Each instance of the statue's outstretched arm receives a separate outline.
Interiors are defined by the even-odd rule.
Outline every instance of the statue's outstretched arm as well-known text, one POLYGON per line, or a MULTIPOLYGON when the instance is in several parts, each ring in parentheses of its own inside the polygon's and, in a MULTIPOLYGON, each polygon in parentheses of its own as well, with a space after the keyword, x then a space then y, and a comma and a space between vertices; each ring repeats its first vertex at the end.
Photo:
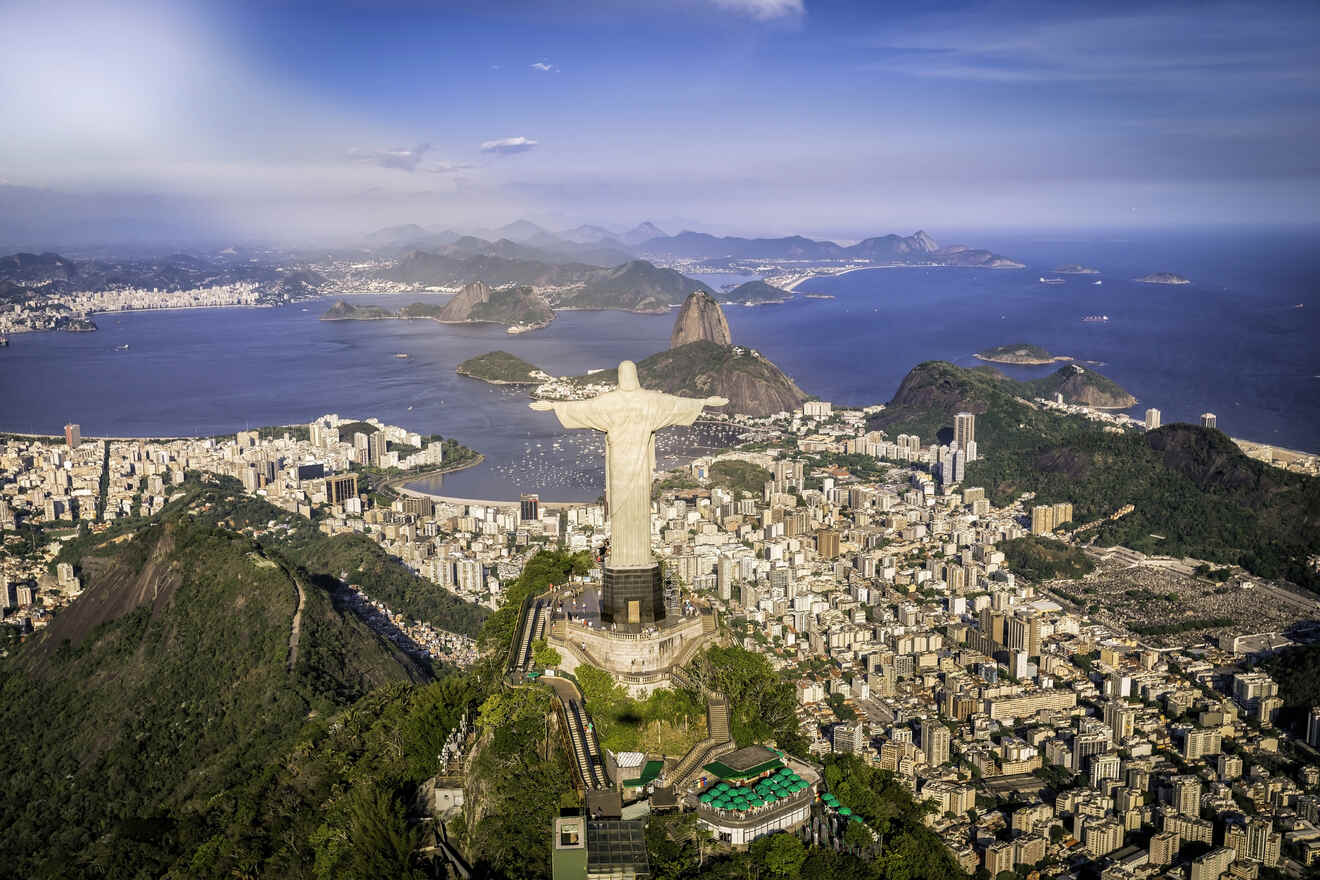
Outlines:
POLYGON ((571 429, 578 428, 588 428, 603 431, 609 430, 608 407, 600 402, 600 397, 586 400, 562 401, 536 400, 529 404, 531 409, 541 411, 554 411, 563 427, 571 429))

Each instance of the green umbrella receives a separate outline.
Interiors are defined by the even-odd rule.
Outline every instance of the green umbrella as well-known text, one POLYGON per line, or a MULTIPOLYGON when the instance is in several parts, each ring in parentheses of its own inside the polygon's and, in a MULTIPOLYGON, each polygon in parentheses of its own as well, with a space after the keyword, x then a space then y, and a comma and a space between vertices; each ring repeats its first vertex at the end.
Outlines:
POLYGON ((852 822, 860 824, 864 824, 864 820, 858 815, 855 814, 850 817, 852 822))
POLYGON ((843 807, 839 809, 839 814, 844 817, 852 816, 852 810, 847 807, 843 807))

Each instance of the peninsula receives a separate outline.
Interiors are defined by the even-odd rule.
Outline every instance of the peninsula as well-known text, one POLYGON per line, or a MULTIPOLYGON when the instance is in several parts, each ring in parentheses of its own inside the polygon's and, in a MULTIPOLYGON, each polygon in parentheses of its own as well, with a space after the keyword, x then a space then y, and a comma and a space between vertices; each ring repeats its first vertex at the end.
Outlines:
POLYGON ((983 350, 974 355, 976 359, 988 362, 1015 365, 1045 365, 1057 362, 1065 362, 1073 360, 1071 357, 1051 354, 1045 349, 1037 345, 1025 343, 1002 345, 983 350))

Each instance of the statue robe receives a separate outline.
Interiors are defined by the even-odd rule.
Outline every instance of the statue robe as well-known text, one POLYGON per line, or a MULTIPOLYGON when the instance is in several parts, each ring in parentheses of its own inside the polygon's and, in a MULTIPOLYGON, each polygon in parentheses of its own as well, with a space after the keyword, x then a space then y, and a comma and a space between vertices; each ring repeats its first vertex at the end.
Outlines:
POLYGON ((589 428, 606 433, 606 494, 611 532, 610 548, 607 563, 611 568, 648 568, 655 563, 650 548, 650 497, 655 465, 655 431, 674 425, 691 425, 704 409, 705 400, 681 397, 644 389, 611 391, 588 400, 555 402, 553 410, 564 428, 589 428))

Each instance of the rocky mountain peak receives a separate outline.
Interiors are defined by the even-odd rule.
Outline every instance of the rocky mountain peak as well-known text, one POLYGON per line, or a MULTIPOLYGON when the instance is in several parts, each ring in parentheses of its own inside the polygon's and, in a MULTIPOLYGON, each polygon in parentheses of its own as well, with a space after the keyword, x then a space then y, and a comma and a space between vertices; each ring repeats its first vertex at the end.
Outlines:
POLYGON ((704 291, 695 291, 687 297, 678 314, 671 336, 671 349, 696 341, 708 341, 720 345, 731 345, 731 335, 727 321, 718 302, 704 291))

